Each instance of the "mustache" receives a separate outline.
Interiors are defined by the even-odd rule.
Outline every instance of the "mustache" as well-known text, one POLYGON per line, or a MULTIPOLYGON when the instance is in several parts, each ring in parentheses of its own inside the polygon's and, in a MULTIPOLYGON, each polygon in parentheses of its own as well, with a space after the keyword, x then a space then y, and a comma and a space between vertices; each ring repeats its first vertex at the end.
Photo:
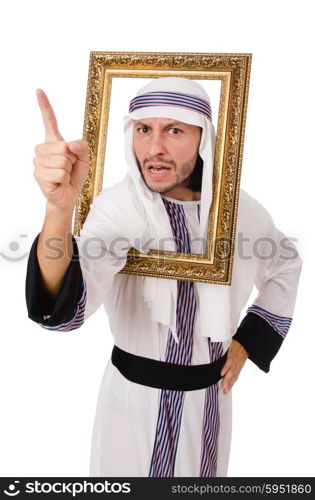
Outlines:
POLYGON ((165 165, 169 165, 177 167, 176 166, 176 162, 173 160, 160 158, 152 157, 151 158, 145 159, 143 162, 143 166, 144 168, 147 164, 154 163, 161 163, 165 165))

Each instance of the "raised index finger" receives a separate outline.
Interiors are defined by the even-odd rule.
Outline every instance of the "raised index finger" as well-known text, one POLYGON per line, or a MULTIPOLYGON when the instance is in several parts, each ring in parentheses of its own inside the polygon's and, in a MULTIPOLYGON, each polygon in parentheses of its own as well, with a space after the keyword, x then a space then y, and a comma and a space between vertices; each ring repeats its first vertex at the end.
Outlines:
POLYGON ((56 118, 52 107, 47 96, 42 89, 37 89, 36 93, 37 95, 38 103, 42 114, 45 130, 46 142, 63 141, 63 138, 59 132, 56 118))

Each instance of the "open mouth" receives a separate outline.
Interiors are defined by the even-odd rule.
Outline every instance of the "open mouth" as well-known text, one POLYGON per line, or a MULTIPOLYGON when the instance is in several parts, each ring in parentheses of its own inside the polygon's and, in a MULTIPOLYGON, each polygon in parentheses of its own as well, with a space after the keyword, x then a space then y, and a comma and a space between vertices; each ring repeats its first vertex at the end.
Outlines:
POLYGON ((151 176, 158 177, 160 177, 166 175, 171 169, 167 167, 163 166, 156 166, 150 165, 152 166, 147 167, 147 169, 151 176))

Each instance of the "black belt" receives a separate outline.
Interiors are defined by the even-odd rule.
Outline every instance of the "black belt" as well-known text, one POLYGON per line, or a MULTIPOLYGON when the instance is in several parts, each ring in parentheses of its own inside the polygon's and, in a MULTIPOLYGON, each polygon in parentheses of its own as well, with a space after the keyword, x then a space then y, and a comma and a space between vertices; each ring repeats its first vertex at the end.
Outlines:
POLYGON ((185 391, 203 389, 216 383, 222 378, 220 372, 226 360, 227 352, 221 357, 212 363, 196 365, 181 365, 160 361, 131 354, 114 345, 111 360, 114 366, 116 366, 120 373, 129 380, 136 383, 160 389, 168 390, 185 391))

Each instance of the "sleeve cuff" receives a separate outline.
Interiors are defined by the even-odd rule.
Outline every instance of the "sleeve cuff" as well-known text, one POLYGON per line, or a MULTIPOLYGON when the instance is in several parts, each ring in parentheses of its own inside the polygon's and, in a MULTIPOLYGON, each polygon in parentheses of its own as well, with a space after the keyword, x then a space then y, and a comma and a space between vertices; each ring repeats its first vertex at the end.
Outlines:
POLYGON ((78 306, 82 302, 82 298, 85 294, 85 286, 79 260, 79 254, 77 245, 74 237, 72 237, 73 249, 73 256, 70 264, 67 270, 61 287, 56 297, 53 300, 44 286, 42 279, 37 257, 37 246, 39 233, 33 243, 30 252, 28 260, 26 280, 26 301, 28 312, 28 317, 45 328, 54 327, 65 324, 69 324, 76 314, 78 306))
POLYGON ((267 373, 270 371, 270 364, 280 348, 283 342, 283 337, 276 332, 275 330, 266 320, 254 313, 250 312, 244 317, 233 338, 239 342, 246 349, 249 354, 249 359, 257 365, 262 370, 267 373))

